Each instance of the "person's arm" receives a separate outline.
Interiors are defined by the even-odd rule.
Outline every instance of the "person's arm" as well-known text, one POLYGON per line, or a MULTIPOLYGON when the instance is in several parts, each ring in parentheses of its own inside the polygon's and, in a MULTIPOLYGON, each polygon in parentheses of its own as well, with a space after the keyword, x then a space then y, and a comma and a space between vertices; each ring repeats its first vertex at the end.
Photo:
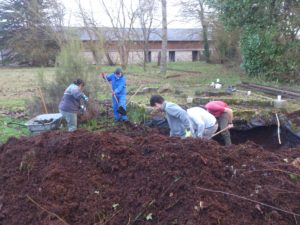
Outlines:
POLYGON ((82 97, 84 101, 88 102, 89 98, 82 92, 81 98, 82 97))
POLYGON ((102 73, 102 75, 103 79, 108 81, 112 81, 112 77, 114 74, 115 73, 108 74, 108 75, 104 73, 102 73))
POLYGON ((232 124, 233 120, 233 113, 232 109, 226 107, 224 110, 224 113, 225 111, 228 115, 228 123, 231 124, 232 124))
POLYGON ((114 91, 116 95, 120 94, 122 90, 123 90, 126 85, 126 80, 123 74, 123 77, 122 77, 118 86, 114 91))

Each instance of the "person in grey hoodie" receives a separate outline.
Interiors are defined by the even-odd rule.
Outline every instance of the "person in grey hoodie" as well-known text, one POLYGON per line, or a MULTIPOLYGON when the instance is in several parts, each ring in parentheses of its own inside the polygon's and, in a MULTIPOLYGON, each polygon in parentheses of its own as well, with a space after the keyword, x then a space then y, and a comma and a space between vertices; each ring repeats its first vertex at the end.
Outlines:
POLYGON ((67 87, 61 100, 59 106, 59 111, 62 115, 65 120, 66 120, 68 128, 68 131, 73 131, 77 129, 77 113, 79 112, 80 108, 80 100, 82 99, 86 102, 88 102, 88 97, 82 92, 84 88, 85 84, 83 80, 79 79, 75 81, 67 87))
POLYGON ((193 133, 192 124, 186 111, 176 104, 169 102, 165 101, 163 97, 159 95, 155 95, 150 98, 150 105, 156 109, 159 110, 164 111, 166 114, 167 119, 170 129, 170 136, 173 137, 175 136, 183 138, 192 137, 193 133))

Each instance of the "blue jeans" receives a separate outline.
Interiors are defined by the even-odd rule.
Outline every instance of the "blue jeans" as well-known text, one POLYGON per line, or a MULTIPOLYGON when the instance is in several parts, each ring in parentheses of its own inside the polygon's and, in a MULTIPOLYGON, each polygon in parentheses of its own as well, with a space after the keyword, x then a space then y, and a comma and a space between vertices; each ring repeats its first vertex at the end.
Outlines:
POLYGON ((65 120, 66 120, 68 128, 68 131, 75 131, 77 128, 77 113, 75 113, 65 112, 59 109, 59 111, 62 115, 65 120))
POLYGON ((119 103, 118 105, 113 95, 112 100, 114 116, 114 119, 117 121, 124 120, 122 121, 127 121, 128 119, 129 118, 125 115, 126 116, 120 115, 117 111, 118 107, 121 106, 126 110, 126 95, 121 95, 117 96, 116 94, 116 98, 118 99, 118 103, 119 103))

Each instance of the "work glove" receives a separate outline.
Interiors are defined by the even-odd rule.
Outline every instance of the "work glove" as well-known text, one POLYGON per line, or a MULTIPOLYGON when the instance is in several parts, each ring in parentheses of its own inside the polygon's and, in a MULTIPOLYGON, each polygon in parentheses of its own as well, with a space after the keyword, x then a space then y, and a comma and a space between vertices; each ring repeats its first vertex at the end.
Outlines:
POLYGON ((83 98, 86 103, 87 101, 88 103, 89 99, 87 96, 83 95, 83 98))
POLYGON ((229 129, 233 128, 233 124, 232 123, 228 123, 228 127, 229 129))
POLYGON ((192 135, 191 131, 189 130, 191 129, 186 129, 185 132, 185 138, 191 137, 192 135))
POLYGON ((87 110, 85 106, 84 105, 80 105, 79 113, 80 112, 82 114, 87 110))

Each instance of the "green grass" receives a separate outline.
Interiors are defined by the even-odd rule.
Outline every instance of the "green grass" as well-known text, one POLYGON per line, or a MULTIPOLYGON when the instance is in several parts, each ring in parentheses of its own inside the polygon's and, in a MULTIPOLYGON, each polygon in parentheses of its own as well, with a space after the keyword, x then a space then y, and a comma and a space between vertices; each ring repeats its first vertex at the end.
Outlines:
MULTIPOLYGON (((161 75, 159 67, 154 63, 147 64, 146 71, 139 65, 128 65, 124 71, 127 81, 127 92, 131 91, 131 93, 135 92, 137 88, 141 86, 146 87, 153 87, 158 88, 167 84, 173 88, 173 93, 166 93, 160 94, 168 101, 175 102, 179 104, 186 104, 186 96, 195 96, 196 91, 200 93, 209 89, 209 84, 219 78, 225 87, 232 85, 236 85, 244 81, 252 82, 269 86, 278 86, 276 87, 286 86, 276 82, 270 82, 266 81, 262 78, 250 78, 241 73, 238 68, 227 68, 223 65, 217 64, 209 64, 197 61, 198 62, 172 62, 168 63, 168 70, 166 75, 161 75), (183 94, 174 94, 175 90, 183 94)), ((1 110, 18 111, 26 111, 26 104, 27 100, 34 96, 39 96, 37 90, 39 86, 39 74, 44 73, 46 81, 51 81, 55 73, 55 68, 0 68, 0 143, 5 142, 9 136, 29 135, 28 130, 17 125, 9 124, 12 120, 22 124, 24 121, 1 116, 1 110)), ((110 89, 103 80, 97 77, 95 81, 99 87, 97 95, 97 100, 102 100, 111 99, 110 89)), ((142 95, 136 95, 131 100, 136 103, 143 105, 149 105, 149 100, 152 94, 150 93, 145 93, 142 95)), ((110 73, 114 71, 117 66, 95 66, 97 73, 105 72, 110 73)), ((129 110, 133 121, 139 120, 143 113, 142 111, 135 113, 129 106, 129 110)), ((102 127, 102 124, 98 124, 95 120, 85 125, 87 128, 92 127, 92 129, 102 127)), ((300 85, 293 84, 288 87, 295 87, 296 90, 300 90, 300 85)), ((295 104, 296 109, 299 104, 295 104)), ((128 99, 130 98, 130 94, 128 94, 128 99)))
POLYGON ((21 98, 19 99, 15 99, 9 98, 9 99, 1 97, 0 98, 0 105, 2 109, 4 109, 12 111, 25 111, 25 106, 26 100, 21 98))
POLYGON ((281 88, 285 88, 291 91, 295 90, 296 91, 300 91, 300 84, 294 83, 296 82, 291 81, 291 83, 281 83, 277 81, 269 81, 265 79, 262 77, 256 77, 242 76, 242 78, 241 78, 243 82, 247 82, 256 84, 261 85, 274 87, 281 88))
POLYGON ((30 135, 30 131, 25 127, 21 125, 25 123, 25 121, 18 119, 14 119, 9 117, 1 116, 0 117, 0 144, 2 144, 6 142, 10 137, 15 137, 26 136, 30 135))
POLYGON ((199 74, 187 76, 185 77, 187 78, 182 81, 185 83, 190 84, 207 85, 219 78, 221 82, 222 83, 226 86, 231 85, 236 85, 240 83, 241 83, 241 74, 235 70, 226 68, 222 65, 218 64, 208 64, 204 62, 201 62, 198 61, 194 62, 178 62, 170 63, 168 64, 168 68, 179 71, 189 71, 199 73, 199 74))

